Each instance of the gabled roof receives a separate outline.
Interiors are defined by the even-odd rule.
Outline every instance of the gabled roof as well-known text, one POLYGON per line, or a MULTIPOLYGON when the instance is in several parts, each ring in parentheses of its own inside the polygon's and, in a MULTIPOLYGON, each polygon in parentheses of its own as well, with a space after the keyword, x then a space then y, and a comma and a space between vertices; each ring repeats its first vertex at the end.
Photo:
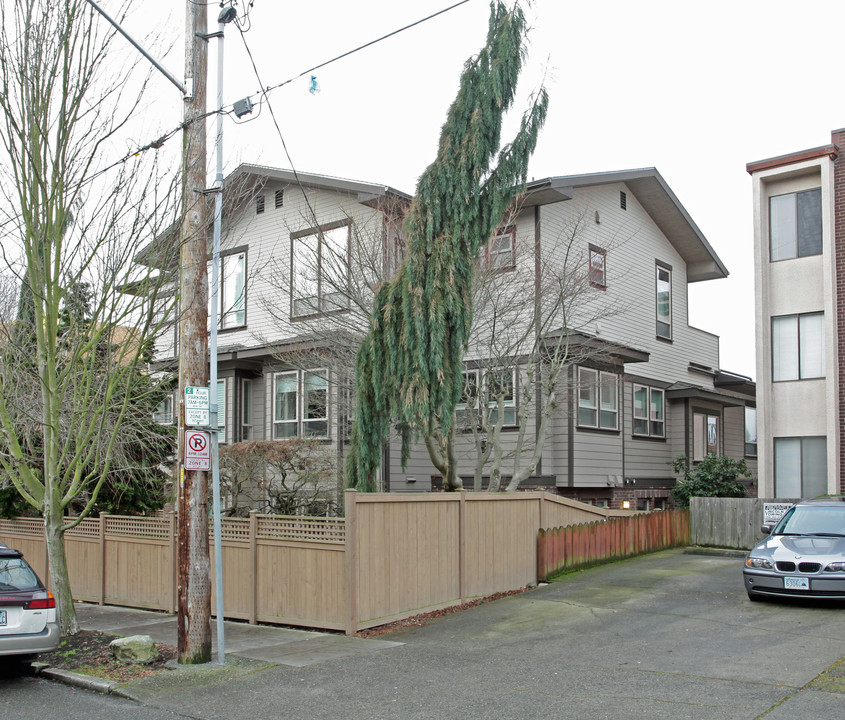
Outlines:
POLYGON ((681 203, 655 168, 645 168, 628 170, 552 177, 529 182, 526 187, 527 197, 522 206, 542 205, 571 199, 575 189, 617 183, 624 183, 663 233, 683 258, 686 264, 688 282, 725 278, 729 274, 727 269, 681 203))
POLYGON ((249 175, 296 185, 298 184, 323 189, 344 191, 357 194, 359 202, 366 204, 377 197, 392 196, 409 201, 412 196, 391 187, 354 180, 316 174, 299 172, 278 168, 246 163, 241 163, 224 181, 224 187, 244 175, 249 175))

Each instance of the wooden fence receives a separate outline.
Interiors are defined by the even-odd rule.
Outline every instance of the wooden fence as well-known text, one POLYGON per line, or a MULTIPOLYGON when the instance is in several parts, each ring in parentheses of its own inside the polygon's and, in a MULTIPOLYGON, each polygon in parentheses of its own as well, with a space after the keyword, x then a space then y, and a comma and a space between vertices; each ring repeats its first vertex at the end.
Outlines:
MULTIPOLYGON (((534 584, 538 578, 537 536, 540 529, 632 515, 628 512, 601 509, 541 492, 506 494, 471 493, 415 494, 363 494, 347 491, 345 519, 285 517, 253 514, 248 518, 223 520, 224 609, 229 618, 354 632, 358 630, 498 592, 534 584)), ((176 521, 173 515, 159 518, 105 516, 86 520, 66 533, 66 549, 74 597, 79 600, 175 612, 176 604, 176 521)), ((42 523, 37 519, 0 520, 0 540, 21 549, 42 578, 48 577, 42 523)))
POLYGON ((538 542, 538 576, 542 581, 564 571, 688 544, 690 536, 689 510, 672 510, 614 519, 609 522, 595 522, 540 530, 538 542))
POLYGON ((692 497, 690 505, 691 544, 697 545, 749 550, 765 536, 760 530, 764 518, 764 504, 771 503, 782 505, 791 505, 798 499, 785 499, 692 497))

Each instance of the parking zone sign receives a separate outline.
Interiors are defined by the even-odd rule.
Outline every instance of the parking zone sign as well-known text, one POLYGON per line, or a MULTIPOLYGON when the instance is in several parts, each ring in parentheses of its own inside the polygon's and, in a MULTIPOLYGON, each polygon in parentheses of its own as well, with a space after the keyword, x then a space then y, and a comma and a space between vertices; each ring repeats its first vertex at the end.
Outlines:
POLYGON ((210 433, 205 431, 195 430, 185 430, 184 457, 184 468, 192 470, 209 470, 211 453, 210 447, 211 443, 210 433))

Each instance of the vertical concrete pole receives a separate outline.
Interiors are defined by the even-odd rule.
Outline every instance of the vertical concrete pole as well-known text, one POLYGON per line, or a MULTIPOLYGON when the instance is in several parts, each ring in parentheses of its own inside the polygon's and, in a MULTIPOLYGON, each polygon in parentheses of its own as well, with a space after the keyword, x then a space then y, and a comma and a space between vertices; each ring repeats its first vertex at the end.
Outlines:
MULTIPOLYGON (((204 190, 206 186, 206 154, 205 119, 199 119, 206 111, 207 40, 203 37, 207 32, 207 10, 206 5, 186 0, 186 46, 185 65, 186 89, 184 119, 182 186, 183 211, 180 238, 179 396, 182 403, 186 386, 207 387, 209 378, 207 320, 208 316, 207 245, 208 222, 204 190)), ((211 660, 211 629, 210 624, 211 588, 208 535, 207 472, 184 469, 184 411, 180 408, 177 461, 178 553, 178 661, 185 664, 204 663, 211 660)))

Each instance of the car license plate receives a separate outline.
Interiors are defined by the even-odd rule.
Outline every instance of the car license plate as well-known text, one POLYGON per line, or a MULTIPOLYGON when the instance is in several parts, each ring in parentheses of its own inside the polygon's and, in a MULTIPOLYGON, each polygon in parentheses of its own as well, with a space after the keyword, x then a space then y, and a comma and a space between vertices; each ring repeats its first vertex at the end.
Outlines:
POLYGON ((0 626, 5 626, 7 623, 7 611, 3 610, 0 610, 0 626))
POLYGON ((803 590, 809 590, 809 579, 802 577, 784 577, 784 589, 803 590))

